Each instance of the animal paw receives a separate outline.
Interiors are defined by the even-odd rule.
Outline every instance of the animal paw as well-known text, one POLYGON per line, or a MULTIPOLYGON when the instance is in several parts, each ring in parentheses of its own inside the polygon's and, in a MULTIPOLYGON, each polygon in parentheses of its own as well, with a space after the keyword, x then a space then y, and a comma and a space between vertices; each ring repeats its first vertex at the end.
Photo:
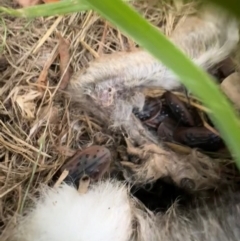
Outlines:
POLYGON ((192 150, 191 154, 185 155, 176 153, 164 148, 163 146, 159 146, 152 143, 148 143, 141 146, 135 147, 128 139, 127 142, 128 147, 127 150, 128 154, 136 156, 142 161, 139 163, 134 163, 126 161, 121 162, 124 178, 129 182, 135 185, 139 185, 139 186, 154 182, 158 179, 168 177, 179 187, 191 192, 196 191, 210 189, 214 188, 221 184, 229 182, 226 179, 222 178, 222 174, 220 171, 220 166, 217 160, 213 160, 209 157, 201 153, 196 150, 192 150))

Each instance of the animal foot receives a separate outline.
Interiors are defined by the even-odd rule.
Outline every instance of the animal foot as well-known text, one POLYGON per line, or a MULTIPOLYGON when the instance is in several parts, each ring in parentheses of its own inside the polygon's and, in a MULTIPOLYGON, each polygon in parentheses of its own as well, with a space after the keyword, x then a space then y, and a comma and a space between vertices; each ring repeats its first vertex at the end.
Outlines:
POLYGON ((142 161, 138 164, 126 161, 121 162, 123 170, 123 175, 126 180, 131 183, 139 186, 154 182, 158 179, 168 177, 179 187, 191 192, 215 188, 221 184, 226 184, 228 183, 227 179, 224 179, 220 170, 220 165, 218 160, 214 159, 214 160, 196 150, 192 150, 190 154, 186 155, 178 154, 152 143, 148 143, 141 146, 136 147, 127 139, 127 150, 128 154, 137 156, 142 161))

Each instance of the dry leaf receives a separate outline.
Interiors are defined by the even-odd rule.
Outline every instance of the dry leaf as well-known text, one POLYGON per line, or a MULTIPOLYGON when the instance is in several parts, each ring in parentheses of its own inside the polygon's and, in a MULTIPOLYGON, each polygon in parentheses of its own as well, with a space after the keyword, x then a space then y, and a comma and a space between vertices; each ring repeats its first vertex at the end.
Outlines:
POLYGON ((28 138, 30 139, 33 135, 37 133, 38 129, 46 122, 49 121, 51 124, 56 122, 57 120, 58 113, 59 113, 57 108, 55 107, 50 106, 46 106, 41 109, 41 111, 38 116, 36 121, 32 124, 32 128, 30 130, 28 138))
POLYGON ((59 47, 58 49, 60 57, 60 69, 62 80, 59 87, 60 90, 64 90, 67 86, 71 76, 71 72, 69 64, 70 61, 69 46, 70 45, 68 41, 62 37, 58 32, 57 35, 59 39, 59 47))
POLYGON ((76 150, 72 149, 71 149, 67 146, 57 146, 56 148, 57 152, 58 150, 60 154, 64 156, 69 157, 73 156, 76 152, 76 150))
POLYGON ((19 107, 22 113, 22 116, 27 119, 33 119, 35 115, 36 105, 35 100, 40 96, 38 91, 31 90, 27 93, 25 93, 21 95, 17 95, 15 99, 15 101, 19 107))
POLYGON ((44 91, 44 87, 48 86, 47 85, 47 79, 48 71, 50 67, 56 58, 57 56, 57 52, 58 51, 54 50, 51 55, 47 62, 45 64, 42 71, 39 76, 38 81, 37 79, 36 84, 38 85, 38 89, 41 93, 42 92, 44 91))
POLYGON ((16 0, 18 4, 22 6, 22 7, 26 7, 36 5, 42 3, 42 1, 40 0, 16 0))
POLYGON ((13 105, 16 104, 19 108, 23 117, 29 119, 30 119, 34 118, 36 109, 36 100, 38 100, 42 95, 41 93, 30 88, 32 87, 29 86, 15 86, 9 94, 6 100, 11 99, 11 103, 12 101, 13 105))
POLYGON ((47 84, 47 78, 48 72, 48 68, 45 68, 45 65, 42 71, 39 76, 39 79, 38 77, 36 84, 37 82, 38 88, 38 89, 41 93, 42 92, 44 91, 43 86, 46 86, 47 84))

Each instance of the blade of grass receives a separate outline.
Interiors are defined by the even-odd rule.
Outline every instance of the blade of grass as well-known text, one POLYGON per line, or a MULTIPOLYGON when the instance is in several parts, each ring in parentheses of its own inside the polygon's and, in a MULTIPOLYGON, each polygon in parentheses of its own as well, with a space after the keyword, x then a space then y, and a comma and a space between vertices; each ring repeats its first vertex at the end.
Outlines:
POLYGON ((235 113, 233 108, 224 96, 219 90, 208 74, 207 74, 198 67, 181 51, 176 47, 159 31, 155 28, 131 7, 120 0, 85 0, 89 5, 103 16, 109 21, 118 27, 122 31, 135 40, 139 45, 143 47, 164 64, 175 72, 179 77, 181 82, 198 97, 202 100, 202 102, 213 112, 210 116, 216 126, 219 130, 223 137, 238 165, 240 168, 240 150, 239 146, 240 142, 240 123, 235 113))
MULTIPOLYGON (((63 1, 52 3, 38 5, 17 9, 15 9, 3 7, 0 6, 0 14, 4 13, 12 16, 19 17, 26 17, 30 18, 37 17, 46 17, 50 16, 67 14, 84 11, 91 10, 90 6, 84 1, 80 0, 63 0, 63 1)), ((122 1, 129 2, 134 1, 132 0, 124 0, 122 1)))
POLYGON ((43 135, 40 140, 40 144, 39 151, 37 155, 37 159, 33 166, 31 177, 30 176, 29 182, 27 186, 26 191, 21 202, 19 213, 22 214, 23 212, 24 207, 27 197, 28 194, 35 175, 40 158, 41 151, 42 151, 45 144, 45 139, 47 127, 49 125, 46 125, 46 127, 44 131, 43 135))
POLYGON ((2 53, 5 47, 7 38, 7 27, 3 18, 0 18, 0 21, 3 28, 4 32, 0 37, 2 41, 2 43, 0 45, 0 54, 2 53))
POLYGON ((35 17, 44 17, 49 16, 66 14, 78 12, 83 11, 90 10, 90 8, 88 4, 87 3, 80 0, 65 0, 60 2, 37 5, 34 6, 17 9, 8 8, 2 7, 0 5, 0 13, 5 13, 13 16, 20 17, 26 17, 30 18, 35 17))

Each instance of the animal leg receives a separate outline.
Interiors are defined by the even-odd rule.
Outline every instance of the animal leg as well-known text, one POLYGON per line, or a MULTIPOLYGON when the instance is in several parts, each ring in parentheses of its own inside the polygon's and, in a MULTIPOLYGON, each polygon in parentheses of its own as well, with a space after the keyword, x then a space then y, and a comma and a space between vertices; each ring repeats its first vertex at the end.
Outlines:
POLYGON ((213 160, 209 157, 195 150, 193 150, 189 155, 182 155, 175 153, 160 146, 150 143, 137 147, 133 146, 132 142, 127 141, 128 148, 127 150, 129 154, 138 156, 142 160, 140 164, 136 164, 129 162, 121 162, 123 169, 123 174, 126 180, 136 185, 144 185, 155 181, 160 178, 169 177, 174 181, 176 185, 192 192, 207 189, 211 189, 221 185, 228 184, 228 182, 223 176, 224 174, 220 172, 220 167, 217 159, 213 160))

